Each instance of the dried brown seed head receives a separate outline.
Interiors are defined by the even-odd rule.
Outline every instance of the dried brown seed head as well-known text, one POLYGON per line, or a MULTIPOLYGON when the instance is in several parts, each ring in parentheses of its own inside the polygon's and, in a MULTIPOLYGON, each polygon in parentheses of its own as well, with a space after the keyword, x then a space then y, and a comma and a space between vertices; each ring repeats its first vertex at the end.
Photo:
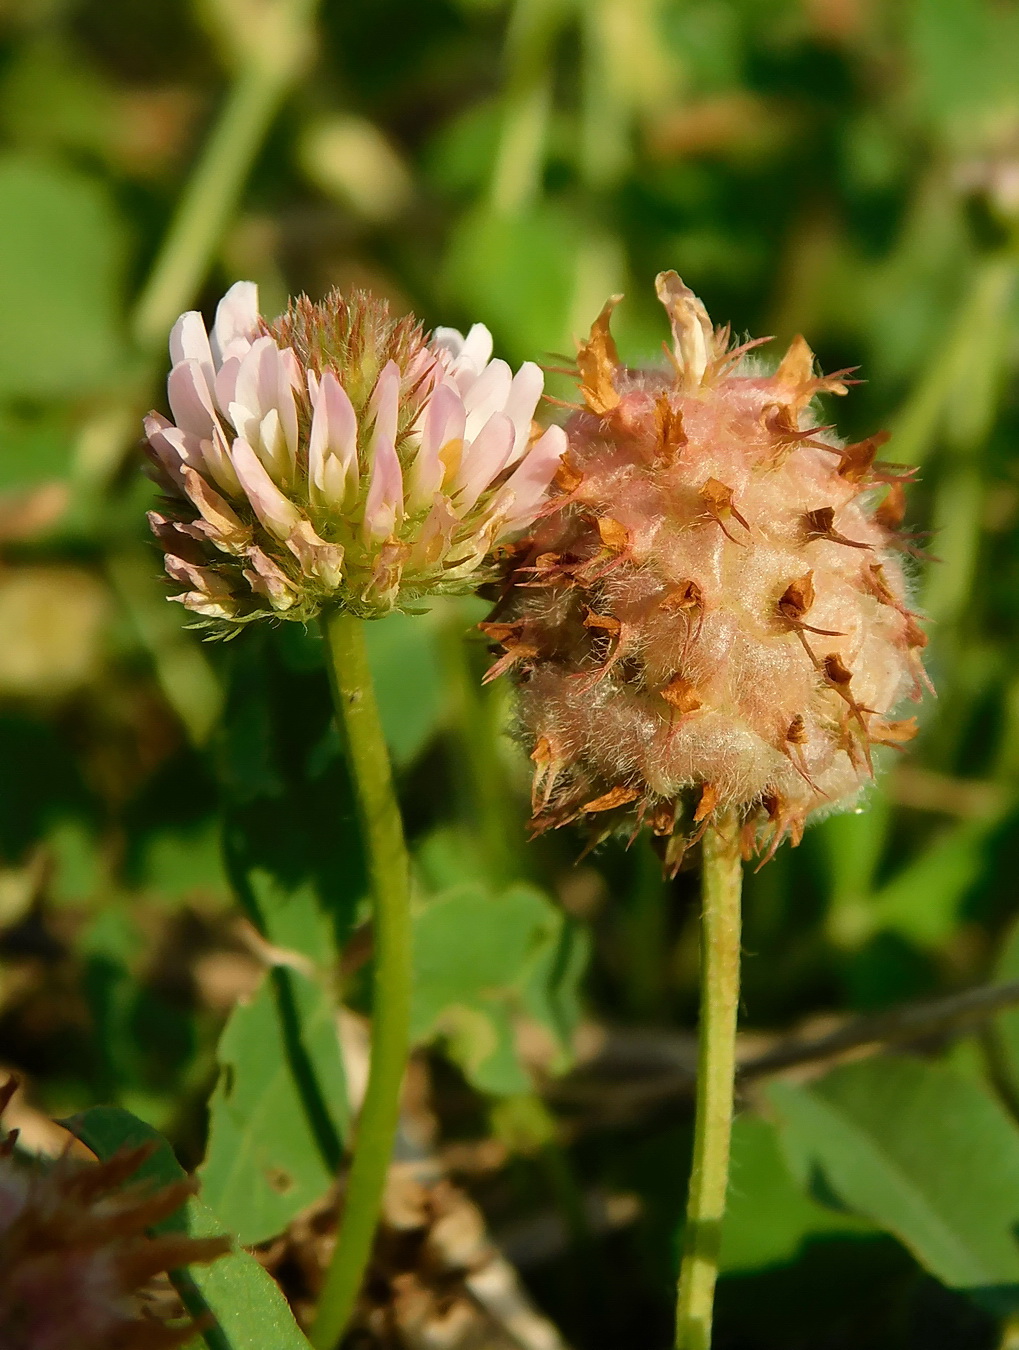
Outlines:
POLYGON ((852 802, 870 776, 870 744, 905 741, 907 725, 890 719, 901 698, 920 691, 923 632, 911 609, 895 537, 906 476, 876 462, 884 433, 844 447, 817 415, 815 395, 846 393, 848 372, 820 376, 806 341, 797 337, 772 376, 744 358, 752 343, 730 351, 726 330, 713 329, 702 305, 674 274, 664 273, 657 284, 673 333, 667 368, 635 371, 620 363, 608 330, 610 307, 600 315, 581 361, 585 408, 568 423, 570 483, 575 489, 537 523, 527 554, 509 562, 502 620, 526 623, 527 661, 500 661, 498 668, 527 671, 518 699, 520 732, 537 757, 537 829, 595 813, 600 838, 610 811, 633 827, 645 822, 658 837, 681 830, 663 848, 668 871, 723 806, 741 811, 747 840, 771 852, 784 835, 797 840, 810 813, 852 802), (889 484, 884 515, 866 488, 889 484), (547 766, 546 746, 556 746, 554 779, 547 766))

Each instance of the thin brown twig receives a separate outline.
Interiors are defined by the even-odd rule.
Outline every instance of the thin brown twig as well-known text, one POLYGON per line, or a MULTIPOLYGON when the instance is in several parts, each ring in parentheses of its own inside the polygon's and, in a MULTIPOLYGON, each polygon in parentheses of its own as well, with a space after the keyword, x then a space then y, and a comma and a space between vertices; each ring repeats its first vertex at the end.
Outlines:
MULTIPOLYGON (((996 1014, 1019 1005, 1019 980, 981 986, 956 994, 901 1006, 881 1013, 852 1018, 831 1031, 815 1036, 796 1034, 782 1038, 764 1050, 740 1057, 736 1071, 737 1087, 805 1065, 824 1065, 856 1050, 877 1053, 889 1046, 911 1044, 947 1035, 965 1034, 996 1014)), ((655 1036, 613 1031, 593 1058, 569 1076, 548 1085, 547 1093, 555 1105, 568 1111, 590 1109, 610 1123, 629 1118, 691 1096, 696 1081, 694 1039, 677 1033, 655 1036)))
POLYGON ((739 1081, 770 1075, 798 1065, 831 1059, 854 1049, 913 1041, 951 1031, 959 1034, 970 1026, 1019 1003, 1019 979, 1001 984, 986 985, 938 999, 910 1004, 882 1013, 855 1018, 825 1035, 809 1039, 791 1038, 744 1062, 737 1068, 739 1081))

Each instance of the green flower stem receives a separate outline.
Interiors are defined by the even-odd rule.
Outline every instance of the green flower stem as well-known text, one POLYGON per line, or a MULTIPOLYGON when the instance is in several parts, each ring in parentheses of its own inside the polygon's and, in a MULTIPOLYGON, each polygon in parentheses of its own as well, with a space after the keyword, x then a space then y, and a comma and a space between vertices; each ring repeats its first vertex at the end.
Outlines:
POLYGON ((723 1219, 726 1203, 734 1093, 735 1045, 739 991, 740 949, 740 908, 742 869, 738 817, 729 809, 705 835, 702 881, 701 991, 695 1132, 677 1302, 676 1350, 709 1350, 723 1219))
POLYGON ((234 210, 257 153, 310 48, 309 28, 320 0, 279 0, 263 7, 255 30, 238 39, 239 71, 200 158, 186 186, 157 259, 132 316, 133 337, 144 351, 161 342, 183 306, 197 293, 234 210))
POLYGON ((412 976, 409 862, 364 641, 363 620, 335 610, 322 619, 337 716, 344 735, 366 850, 375 906, 375 972, 370 1071, 334 1256, 325 1283, 311 1337, 315 1350, 335 1350, 351 1313, 371 1252, 398 1123, 401 1088, 408 1051, 412 976))
POLYGON ((496 215, 515 216, 525 212, 540 196, 542 171, 547 150, 552 90, 551 60, 553 44, 569 13, 569 0, 515 0, 506 39, 506 72, 499 139, 494 157, 488 207, 496 215))
POLYGON ((138 355, 114 404, 100 409, 80 428, 75 453, 76 497, 89 492, 97 497, 109 487, 126 452, 136 439, 138 423, 151 398, 151 386, 159 373, 159 349, 182 310, 193 304, 221 244, 259 150, 312 45, 312 23, 321 0, 274 0, 261 11, 259 24, 236 22, 231 54, 238 70, 189 178, 146 281, 130 313, 128 324, 138 355))
MULTIPOLYGON (((109 540, 119 530, 117 471, 139 435, 140 418, 151 404, 152 388, 164 359, 158 353, 178 315, 193 303, 219 248, 257 154, 311 46, 312 24, 320 0, 276 0, 260 7, 259 22, 244 23, 238 10, 229 53, 237 72, 187 183, 148 277, 127 321, 138 352, 114 401, 100 408, 80 426, 73 461, 74 490, 72 495, 78 526, 109 540)), ((221 692, 210 664, 195 643, 183 643, 178 627, 165 614, 167 606, 162 589, 150 576, 149 550, 125 543, 107 556, 108 576, 144 647, 149 651, 163 693, 180 718, 193 744, 203 745, 221 710, 221 692)))

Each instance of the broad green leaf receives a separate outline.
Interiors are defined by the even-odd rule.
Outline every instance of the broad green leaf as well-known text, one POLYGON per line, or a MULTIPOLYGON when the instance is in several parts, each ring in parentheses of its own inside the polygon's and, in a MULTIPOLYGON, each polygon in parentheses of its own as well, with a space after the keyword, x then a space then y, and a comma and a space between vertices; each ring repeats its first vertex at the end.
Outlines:
POLYGON ((815 1236, 837 1233, 860 1234, 874 1231, 865 1220, 827 1208, 810 1197, 791 1174, 773 1124, 755 1115, 741 1115, 734 1121, 727 1207, 723 1225, 721 1269, 726 1272, 748 1272, 791 1263, 805 1242, 815 1236))
POLYGON ((516 359, 533 358, 534 352, 568 350, 570 341, 577 252, 583 238, 580 223, 571 213, 554 204, 544 204, 523 215, 502 216, 483 210, 472 212, 461 221, 452 238, 447 268, 450 290, 468 313, 483 315, 505 346, 504 355, 516 359))
POLYGON ((240 901, 260 933, 273 944, 300 953, 323 978, 327 977, 335 961, 336 951, 329 919, 312 885, 308 883, 295 889, 288 889, 264 869, 257 867, 234 879, 240 901))
MULTIPOLYGON (((393 760, 400 766, 410 763, 433 736, 446 710, 448 693, 441 665, 442 625, 449 620, 450 605, 441 603, 428 608, 423 600, 419 612, 395 613, 363 625, 383 729, 393 760)), ((295 624, 284 625, 274 640, 289 668, 299 671, 324 670, 324 645, 316 629, 304 630, 295 624)), ((333 726, 326 741, 314 754, 319 764, 341 752, 341 740, 333 726)), ((468 627, 471 619, 465 617, 464 628, 468 627)), ((488 607, 482 606, 479 620, 488 607)))
POLYGON ((264 639, 261 650, 253 641, 243 647, 238 643, 230 653, 230 676, 227 706, 216 744, 218 775, 231 803, 246 805, 262 798, 275 799, 285 796, 286 785, 280 769, 276 730, 274 726, 270 682, 263 662, 258 659, 264 648, 264 639))
POLYGON ((79 936, 79 958, 83 964, 82 984, 94 1030, 97 1064, 103 1096, 118 1097, 124 1085, 135 1081, 139 1068, 139 1048, 133 1036, 132 1017, 139 991, 135 968, 141 954, 143 940, 134 915, 124 906, 106 905, 79 936))
POLYGON ((169 999, 144 975, 147 946, 135 906, 108 894, 93 920, 79 934, 78 949, 82 967, 82 990, 87 1000, 92 1027, 91 1044, 92 1067, 98 1095, 129 1110, 157 1129, 177 1113, 182 1084, 194 1067, 198 1041, 194 1013, 177 999, 169 999))
MULTIPOLYGON (((994 1020, 994 1031, 1001 1053, 1001 1067, 1013 1092, 1019 1095, 1019 1007, 999 1014, 994 1020)), ((1019 980, 1019 920, 1009 930, 995 968, 995 978, 1003 983, 1019 980)))
POLYGON ((422 614, 395 613, 379 621, 365 625, 365 635, 383 729, 396 765, 407 764, 415 758, 436 731, 445 709, 445 692, 438 647, 440 615, 434 613, 422 614))
POLYGON ((80 904, 96 894, 103 881, 103 868, 98 839, 79 819, 67 818, 55 824, 45 842, 53 857, 54 873, 48 893, 57 903, 73 905, 80 904))
POLYGON ((342 1062, 337 1038, 334 1001, 324 983, 281 966, 270 971, 252 1002, 234 1008, 219 1045, 220 1078, 210 1100, 209 1150, 200 1170, 205 1198, 243 1243, 251 1245, 279 1233, 296 1213, 321 1197, 333 1180, 341 1160, 346 1121, 346 1096, 342 1062))
POLYGON ((873 897, 870 913, 871 932, 893 931, 925 948, 938 946, 951 934, 958 922, 960 907, 985 866, 987 834, 996 825, 992 819, 962 824, 944 834, 905 868, 894 876, 873 897))
MULTIPOLYGON (((197 1265, 176 1274, 179 1289, 193 1315, 212 1315, 216 1323, 202 1335, 209 1350, 309 1350, 309 1343, 300 1331, 279 1288, 265 1270, 245 1252, 236 1250, 208 1266, 197 1265)), ((136 1176, 164 1186, 185 1176, 166 1139, 126 1111, 112 1107, 94 1107, 61 1123, 103 1160, 122 1149, 154 1144, 155 1150, 136 1176)), ((229 1229, 202 1199, 192 1198, 175 1214, 162 1221, 153 1231, 181 1231, 197 1238, 218 1235, 229 1229)))
POLYGON ((197 895, 204 901, 225 898, 231 890, 224 869, 219 831, 214 820, 209 819, 195 829, 180 831, 160 830, 146 836, 142 849, 140 884, 145 891, 158 897, 161 902, 175 904, 197 895))
POLYGON ((475 833, 463 826, 446 825, 432 831, 417 843, 414 852, 414 866, 424 888, 429 894, 439 894, 458 887, 484 885, 486 865, 482 842, 475 833))
POLYGON ((914 94, 921 109, 933 121, 966 131, 976 130, 976 119, 1015 95, 1017 79, 1014 58, 1018 37, 1015 9, 975 0, 913 0, 907 33, 914 74, 914 94))
POLYGON ((927 1270, 950 1287, 985 1290, 1019 1285, 1019 1131, 1000 1105, 976 1083, 941 1065, 889 1056, 839 1068, 809 1087, 774 1082, 768 1091, 792 1165, 805 1185, 819 1182, 845 1205, 899 1238, 927 1270))
POLYGON ((118 326, 119 288, 124 239, 121 225, 100 183, 84 175, 31 157, 8 154, 0 158, 0 396, 35 397, 76 395, 109 380, 121 355, 121 338, 118 326))
POLYGON ((415 969, 412 1035, 417 1040, 444 1035, 451 1054, 479 1089, 499 1094, 528 1091, 532 1084, 515 1051, 515 1022, 524 1015, 538 1022, 558 1047, 560 1065, 568 1058, 568 1039, 578 1017, 577 985, 587 957, 586 937, 539 891, 519 884, 496 896, 477 888, 458 888, 423 905, 414 919, 415 969))
POLYGON ((0 491, 29 487, 65 477, 69 470, 74 441, 74 435, 65 409, 51 406, 44 408, 0 407, 0 491))

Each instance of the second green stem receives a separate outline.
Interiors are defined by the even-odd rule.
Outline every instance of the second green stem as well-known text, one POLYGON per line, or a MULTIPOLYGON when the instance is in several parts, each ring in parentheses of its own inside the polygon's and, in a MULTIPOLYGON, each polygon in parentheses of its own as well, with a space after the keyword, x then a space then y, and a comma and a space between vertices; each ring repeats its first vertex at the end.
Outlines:
POLYGON ((409 861, 369 667, 362 620, 336 611, 322 620, 334 697, 356 795, 374 900, 374 988, 370 1071, 333 1259, 327 1275, 311 1337, 315 1350, 335 1350, 351 1314, 370 1257, 399 1118, 401 1087, 408 1053, 412 976, 412 958, 409 861))
POLYGON ((702 879, 701 990, 695 1132, 677 1302, 676 1350, 710 1350, 714 1296, 727 1194, 734 1093, 736 1025, 739 1001, 742 861, 738 817, 729 809, 705 835, 702 879))

